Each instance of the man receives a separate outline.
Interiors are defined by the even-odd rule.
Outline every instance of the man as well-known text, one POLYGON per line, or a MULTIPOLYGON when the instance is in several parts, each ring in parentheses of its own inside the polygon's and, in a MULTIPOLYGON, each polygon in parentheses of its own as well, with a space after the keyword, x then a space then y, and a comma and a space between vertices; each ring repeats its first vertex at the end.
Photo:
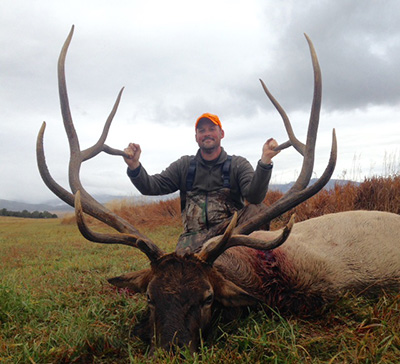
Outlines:
POLYGON ((184 230, 178 242, 177 249, 184 249, 188 248, 192 251, 198 250, 202 242, 202 236, 212 227, 218 224, 244 206, 244 199, 253 204, 261 203, 264 199, 267 191, 273 165, 271 160, 278 152, 274 151, 278 144, 272 137, 264 144, 261 158, 255 171, 245 158, 238 156, 228 156, 221 146, 221 141, 224 137, 224 131, 218 116, 206 112, 198 118, 195 124, 195 138, 199 148, 196 156, 183 156, 159 174, 149 176, 139 161, 141 150, 138 144, 130 143, 125 152, 131 156, 124 159, 128 166, 127 173, 135 187, 144 195, 162 195, 180 191, 181 207, 184 230))

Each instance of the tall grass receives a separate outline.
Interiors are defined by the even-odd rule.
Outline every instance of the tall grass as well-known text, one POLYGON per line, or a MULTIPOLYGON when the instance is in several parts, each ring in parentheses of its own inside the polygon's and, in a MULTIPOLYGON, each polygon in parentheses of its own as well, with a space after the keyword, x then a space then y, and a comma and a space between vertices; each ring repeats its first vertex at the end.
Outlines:
MULTIPOLYGON (((188 363, 398 363, 400 355, 400 295, 386 294, 374 299, 346 295, 329 307, 322 317, 307 320, 282 316, 269 310, 249 313, 247 317, 228 322, 218 321, 212 336, 202 346, 198 354, 191 356, 184 350, 176 356, 159 351, 151 360, 147 354, 148 347, 132 335, 132 328, 144 313, 145 301, 142 296, 113 289, 105 279, 147 266, 147 259, 139 252, 124 246, 109 246, 90 243, 81 237, 71 217, 63 219, 39 220, 4 217, 0 219, 0 363, 144 363, 150 361, 165 363, 179 363, 185 356, 188 363)), ((371 178, 358 185, 350 184, 336 187, 329 191, 323 191, 295 209, 299 220, 332 212, 359 209, 385 210, 400 213, 400 177, 394 176, 386 178, 371 178)), ((179 201, 173 200, 150 205, 134 206, 127 203, 114 202, 109 207, 130 221, 166 251, 172 251, 181 231, 179 201)), ((268 204, 281 196, 278 191, 270 191, 265 202, 268 204)), ((274 222, 275 227, 284 224, 291 212, 274 222)), ((96 229, 104 229, 99 224, 96 229)))

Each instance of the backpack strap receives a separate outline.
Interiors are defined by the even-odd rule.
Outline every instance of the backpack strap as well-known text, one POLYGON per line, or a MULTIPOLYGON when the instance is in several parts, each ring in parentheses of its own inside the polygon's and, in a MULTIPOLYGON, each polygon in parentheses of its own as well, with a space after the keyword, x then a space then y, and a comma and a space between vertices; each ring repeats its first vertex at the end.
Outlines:
POLYGON ((186 181, 186 191, 191 191, 193 187, 194 180, 196 169, 196 165, 197 163, 194 156, 190 161, 186 181))
MULTIPOLYGON (((194 157, 190 160, 186 181, 186 190, 187 192, 192 190, 196 171, 196 167, 197 163, 195 159, 195 157, 194 157)), ((229 188, 231 187, 230 182, 230 170, 232 158, 232 156, 228 155, 227 158, 222 167, 223 187, 225 188, 229 188)))
POLYGON ((223 187, 226 188, 231 188, 230 181, 230 170, 232 158, 232 156, 228 155, 226 160, 223 165, 222 169, 223 183, 223 187))

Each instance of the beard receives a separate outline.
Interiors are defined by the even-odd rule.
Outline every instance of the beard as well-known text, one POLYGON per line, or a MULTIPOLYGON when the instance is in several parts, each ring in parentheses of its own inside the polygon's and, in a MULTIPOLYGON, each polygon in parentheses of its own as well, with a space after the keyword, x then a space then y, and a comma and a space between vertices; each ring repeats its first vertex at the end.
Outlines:
POLYGON ((214 139, 210 138, 206 138, 200 142, 199 145, 200 149, 205 153, 210 154, 219 148, 220 144, 214 139), (212 144, 211 142, 207 143, 205 142, 207 141, 212 141, 212 144))

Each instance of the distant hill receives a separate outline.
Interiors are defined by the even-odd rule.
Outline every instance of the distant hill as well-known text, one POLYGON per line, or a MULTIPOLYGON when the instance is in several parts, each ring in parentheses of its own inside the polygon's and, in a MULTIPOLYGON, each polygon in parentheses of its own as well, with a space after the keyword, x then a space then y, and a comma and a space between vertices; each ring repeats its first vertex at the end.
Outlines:
POLYGON ((57 201, 57 204, 44 204, 46 203, 38 204, 33 204, 22 202, 0 199, 0 209, 4 208, 10 211, 22 211, 26 210, 30 212, 37 211, 43 212, 44 211, 54 212, 57 211, 68 211, 73 209, 66 204, 61 201, 57 201))
MULTIPOLYGON (((55 198, 54 200, 51 200, 44 203, 35 204, 23 202, 0 199, 0 209, 4 208, 10 211, 21 211, 26 210, 30 212, 37 211, 41 212, 46 211, 53 213, 73 212, 73 208, 59 199, 55 198)), ((97 195, 92 196, 98 201, 103 204, 116 200, 128 200, 133 202, 147 204, 145 203, 157 202, 161 200, 166 200, 180 196, 177 193, 172 195, 162 196, 129 196, 97 195)))
MULTIPOLYGON (((345 185, 349 183, 353 183, 353 184, 357 185, 360 183, 347 180, 345 180, 331 179, 326 185, 324 188, 328 190, 333 189, 336 184, 339 185, 345 185)), ((282 192, 282 193, 286 193, 294 184, 296 182, 289 182, 291 183, 283 184, 270 184, 269 186, 269 190, 278 190, 282 192)), ((314 178, 310 180, 310 185, 311 185, 317 181, 317 180, 318 179, 314 178)))
MULTIPOLYGON (((10 211, 21 211, 26 210, 30 212, 37 211, 46 211, 54 213, 67 212, 72 212, 73 208, 56 198, 53 200, 45 202, 47 203, 35 204, 0 199, 0 209, 5 208, 10 211)), ((164 196, 123 196, 101 195, 93 195, 94 198, 101 203, 106 203, 115 200, 131 200, 134 202, 147 203, 156 202, 177 197, 180 195, 176 194, 164 196)), ((293 185, 294 181, 286 184, 270 184, 269 190, 278 190, 285 194, 293 185)), ((333 188, 335 184, 346 184, 352 181, 344 180, 339 180, 331 179, 325 187, 327 189, 333 188)), ((314 183, 317 179, 312 179, 310 183, 314 183)), ((352 183, 358 184, 356 181, 352 183)))

